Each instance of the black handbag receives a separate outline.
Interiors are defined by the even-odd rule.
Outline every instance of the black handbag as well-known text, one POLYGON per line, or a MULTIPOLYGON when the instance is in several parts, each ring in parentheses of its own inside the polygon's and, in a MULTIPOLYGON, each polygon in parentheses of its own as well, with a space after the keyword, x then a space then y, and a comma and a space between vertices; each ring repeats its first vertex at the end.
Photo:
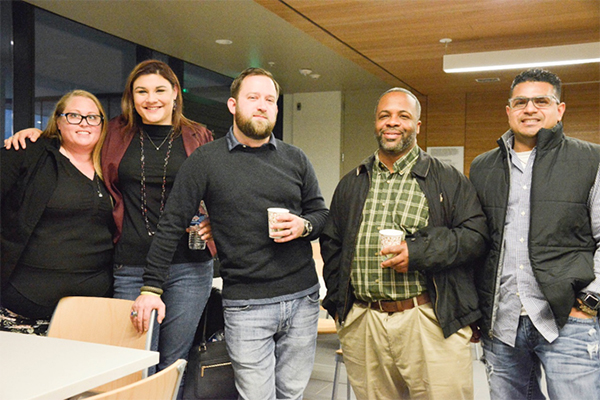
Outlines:
POLYGON ((219 289, 213 288, 198 328, 195 343, 192 347, 189 354, 183 394, 183 400, 234 400, 238 398, 238 394, 235 385, 233 368, 226 347, 226 343, 223 338, 223 327, 221 327, 223 319, 221 295, 219 289), (207 341, 207 332, 211 333, 207 341))

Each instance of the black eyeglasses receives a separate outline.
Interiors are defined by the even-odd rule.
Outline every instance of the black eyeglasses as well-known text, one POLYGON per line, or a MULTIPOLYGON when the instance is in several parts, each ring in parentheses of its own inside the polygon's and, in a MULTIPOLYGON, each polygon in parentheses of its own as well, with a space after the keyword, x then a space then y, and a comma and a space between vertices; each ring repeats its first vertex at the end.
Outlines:
POLYGON ((68 123, 73 125, 77 125, 81 123, 84 118, 89 126, 97 126, 101 125, 103 121, 103 117, 100 115, 91 114, 86 116, 76 113, 63 113, 59 116, 65 116, 68 123))
POLYGON ((551 106, 553 102, 560 103, 558 99, 554 96, 550 95, 551 96, 546 95, 544 96, 538 96, 530 98, 524 97, 517 97, 509 99, 508 102, 510 108, 517 110, 526 108, 530 100, 536 108, 540 109, 547 108, 551 106))

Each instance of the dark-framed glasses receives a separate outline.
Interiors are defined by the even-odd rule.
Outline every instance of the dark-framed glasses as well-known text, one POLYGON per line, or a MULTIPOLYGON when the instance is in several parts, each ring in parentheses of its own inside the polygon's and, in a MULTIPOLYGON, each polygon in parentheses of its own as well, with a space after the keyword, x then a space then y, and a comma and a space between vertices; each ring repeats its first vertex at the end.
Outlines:
POLYGON ((510 108, 517 110, 526 108, 530 100, 536 108, 541 109, 547 108, 551 106, 555 101, 558 105, 560 102, 556 97, 552 95, 545 95, 543 96, 538 96, 530 98, 526 97, 521 97, 509 98, 508 103, 510 108))
POLYGON ((97 126, 101 125, 103 121, 103 117, 101 115, 91 114, 86 116, 76 113, 63 113, 59 116, 64 116, 69 124, 76 125, 80 124, 84 118, 89 126, 97 126))

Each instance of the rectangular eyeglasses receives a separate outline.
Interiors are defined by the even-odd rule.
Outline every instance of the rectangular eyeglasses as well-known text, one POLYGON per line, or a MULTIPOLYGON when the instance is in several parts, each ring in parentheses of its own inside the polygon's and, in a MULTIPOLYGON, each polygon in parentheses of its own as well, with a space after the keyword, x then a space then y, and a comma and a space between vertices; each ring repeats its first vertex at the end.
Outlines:
POLYGON ((103 117, 100 115, 91 114, 86 116, 76 113, 63 113, 59 116, 65 116, 68 123, 73 125, 77 125, 81 123, 84 118, 89 126, 99 126, 103 121, 103 117))
POLYGON ((520 97, 510 98, 508 101, 510 108, 517 110, 526 108, 530 100, 536 108, 540 109, 547 108, 551 106, 553 102, 560 103, 560 102, 555 96, 551 95, 545 95, 543 96, 538 96, 530 98, 526 97, 520 97))

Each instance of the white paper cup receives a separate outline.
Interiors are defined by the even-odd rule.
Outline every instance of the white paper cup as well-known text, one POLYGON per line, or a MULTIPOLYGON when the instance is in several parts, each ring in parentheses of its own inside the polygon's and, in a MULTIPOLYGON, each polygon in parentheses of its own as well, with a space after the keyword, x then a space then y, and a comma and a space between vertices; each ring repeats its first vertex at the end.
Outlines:
MULTIPOLYGON (((401 230, 391 229, 384 229, 379 231, 380 251, 385 247, 396 245, 400 245, 405 238, 405 232, 401 230)), ((391 258, 396 255, 392 253, 393 254, 388 254, 384 256, 387 259, 391 258)))
POLYGON ((278 216, 284 214, 288 214, 290 210, 283 208, 267 208, 268 214, 269 236, 271 238, 279 238, 282 236, 277 233, 281 230, 277 229, 272 229, 272 225, 278 222, 277 219, 278 216))

